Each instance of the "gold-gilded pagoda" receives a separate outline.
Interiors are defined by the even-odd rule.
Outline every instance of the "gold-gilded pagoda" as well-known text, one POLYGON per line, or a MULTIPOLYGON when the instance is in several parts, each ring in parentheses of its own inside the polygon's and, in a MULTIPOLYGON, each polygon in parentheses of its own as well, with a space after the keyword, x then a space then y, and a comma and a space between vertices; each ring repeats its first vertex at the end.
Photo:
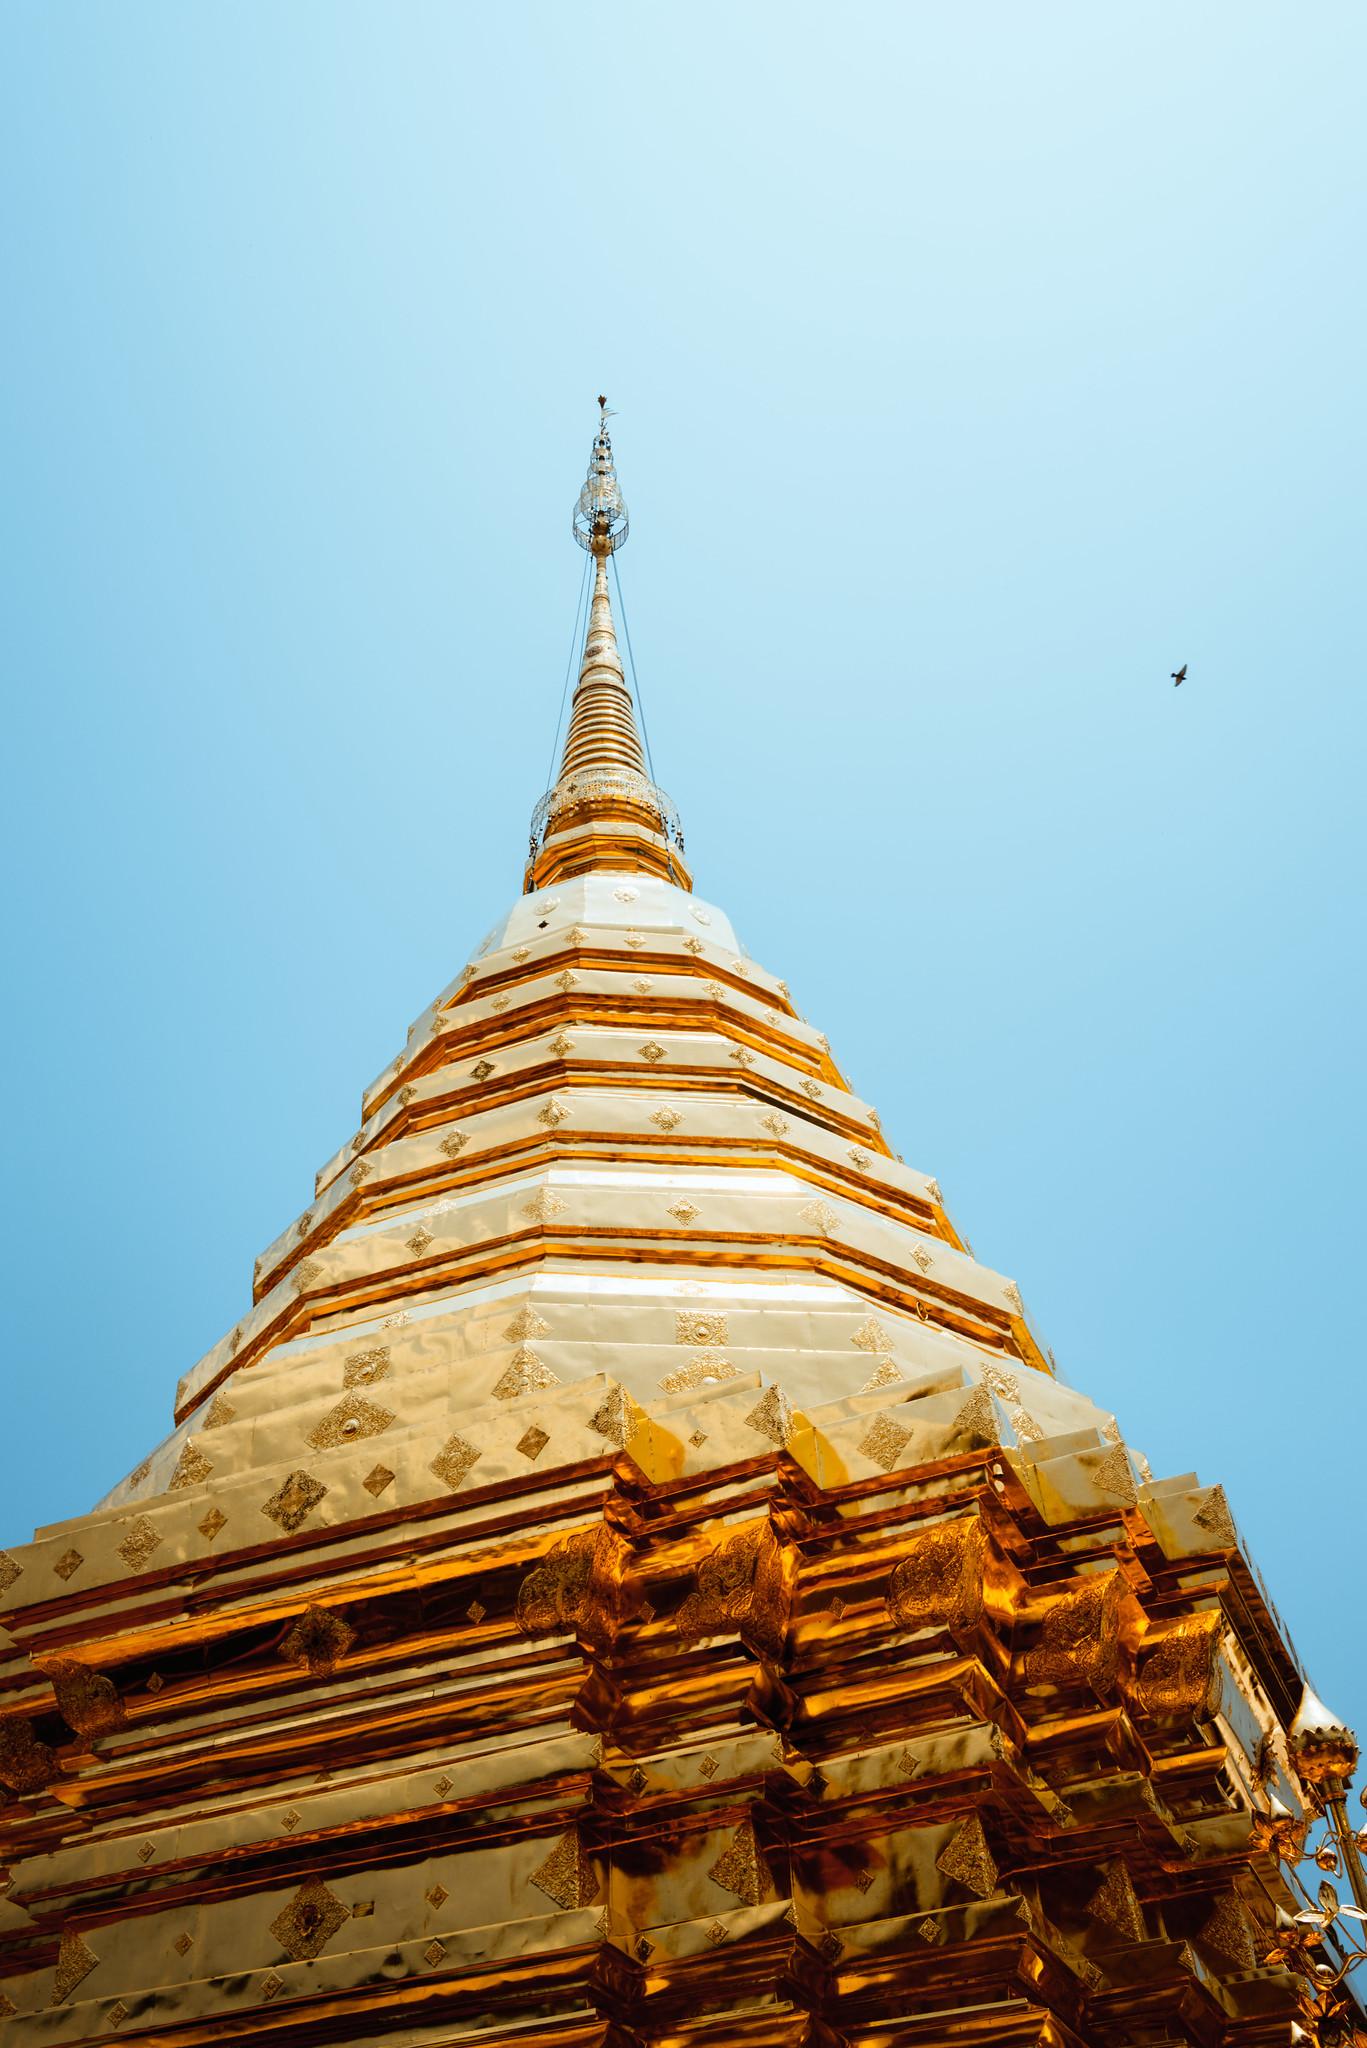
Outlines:
POLYGON ((178 1385, 172 1433, 91 1511, 0 1553, 0 2012, 5 2043, 382 2043, 411 2048, 1072 2048, 1072 2044, 1277 2044, 1354 2032, 1331 1925, 1296 1871, 1311 1826, 1343 1817, 1354 1739, 1313 1697, 1216 1484, 1153 1475, 1112 1416, 1060 1381, 1013 1282, 973 1257, 932 1178, 904 1163, 782 981, 751 957, 721 908, 694 893, 676 811, 653 780, 619 649, 608 568, 627 523, 604 414, 574 519, 593 585, 559 779, 537 807, 523 889, 363 1096, 360 1128, 320 1171, 306 1208, 257 1259, 250 1308, 178 1385))

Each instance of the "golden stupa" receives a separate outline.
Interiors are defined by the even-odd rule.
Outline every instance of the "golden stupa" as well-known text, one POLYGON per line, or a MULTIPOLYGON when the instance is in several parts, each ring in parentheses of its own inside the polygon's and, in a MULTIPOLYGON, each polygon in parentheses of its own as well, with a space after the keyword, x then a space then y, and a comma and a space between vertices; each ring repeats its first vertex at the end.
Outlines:
POLYGON ((1057 1378, 1012 1281, 974 1259, 930 1177, 904 1164, 782 982, 750 957, 721 908, 693 893, 675 812, 649 774, 614 632, 607 564, 626 527, 604 416, 574 524, 593 561, 590 615, 559 780, 537 809, 524 889, 363 1097, 361 1128, 319 1172, 311 1202, 256 1262, 252 1307, 179 1384, 172 1434, 90 1512, 0 1556, 0 2010, 10 2042, 482 2044, 482 2048, 911 2048, 911 2044, 1289 2043, 1303 2009, 1289 1860, 1351 1763, 1352 1737, 1303 1703, 1305 1681, 1216 1485, 1153 1476, 1110 1415, 1057 1378))

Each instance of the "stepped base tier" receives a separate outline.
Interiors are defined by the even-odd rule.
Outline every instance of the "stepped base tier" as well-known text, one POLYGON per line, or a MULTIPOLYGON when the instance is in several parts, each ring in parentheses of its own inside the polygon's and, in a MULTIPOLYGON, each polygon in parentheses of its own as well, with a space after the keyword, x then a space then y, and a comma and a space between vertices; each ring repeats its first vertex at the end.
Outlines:
MULTIPOLYGON (((534 847, 529 886, 365 1096, 360 1131, 320 1172, 311 1204, 258 1259, 252 1308, 179 1385, 173 1433, 93 1511, 0 1555, 0 2007, 14 2042, 482 2043, 487 2048, 904 2048, 941 2043, 1289 2043, 1304 1981, 1283 1952, 1299 1898, 1284 1871, 1315 1805, 1288 1739, 1304 1681, 1217 1487, 1153 1475, 1107 1413, 1057 1378, 1012 1281, 974 1259, 931 1179, 903 1163, 783 984, 749 957, 722 910, 692 894, 665 819, 634 798, 614 828, 571 790, 534 847)), ((605 725, 631 773, 600 548, 576 776, 605 725)))

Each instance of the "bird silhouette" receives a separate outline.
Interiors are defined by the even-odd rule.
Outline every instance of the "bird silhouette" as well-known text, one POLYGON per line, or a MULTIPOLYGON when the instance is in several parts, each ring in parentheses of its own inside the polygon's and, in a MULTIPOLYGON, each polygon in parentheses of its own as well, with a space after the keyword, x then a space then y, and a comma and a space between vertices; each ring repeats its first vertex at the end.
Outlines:
POLYGON ((1188 665, 1185 662, 1178 671, 1171 672, 1173 681, 1175 686, 1180 686, 1186 678, 1188 665))

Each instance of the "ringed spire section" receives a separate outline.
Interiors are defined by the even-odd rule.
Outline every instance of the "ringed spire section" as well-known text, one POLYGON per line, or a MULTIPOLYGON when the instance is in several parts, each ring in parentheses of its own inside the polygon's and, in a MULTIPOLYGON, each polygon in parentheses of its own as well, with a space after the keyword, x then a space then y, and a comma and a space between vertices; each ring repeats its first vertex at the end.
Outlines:
POLYGON ((588 473, 571 518, 575 538, 594 557, 594 583, 586 635, 558 779, 540 800, 532 817, 525 888, 530 891, 571 875, 602 870, 652 873, 690 888, 692 879, 682 862, 683 837, 677 809, 651 777, 618 645, 607 576, 607 560, 629 536, 628 512, 617 477, 607 422, 606 398, 599 397, 600 423, 592 445, 588 473))

